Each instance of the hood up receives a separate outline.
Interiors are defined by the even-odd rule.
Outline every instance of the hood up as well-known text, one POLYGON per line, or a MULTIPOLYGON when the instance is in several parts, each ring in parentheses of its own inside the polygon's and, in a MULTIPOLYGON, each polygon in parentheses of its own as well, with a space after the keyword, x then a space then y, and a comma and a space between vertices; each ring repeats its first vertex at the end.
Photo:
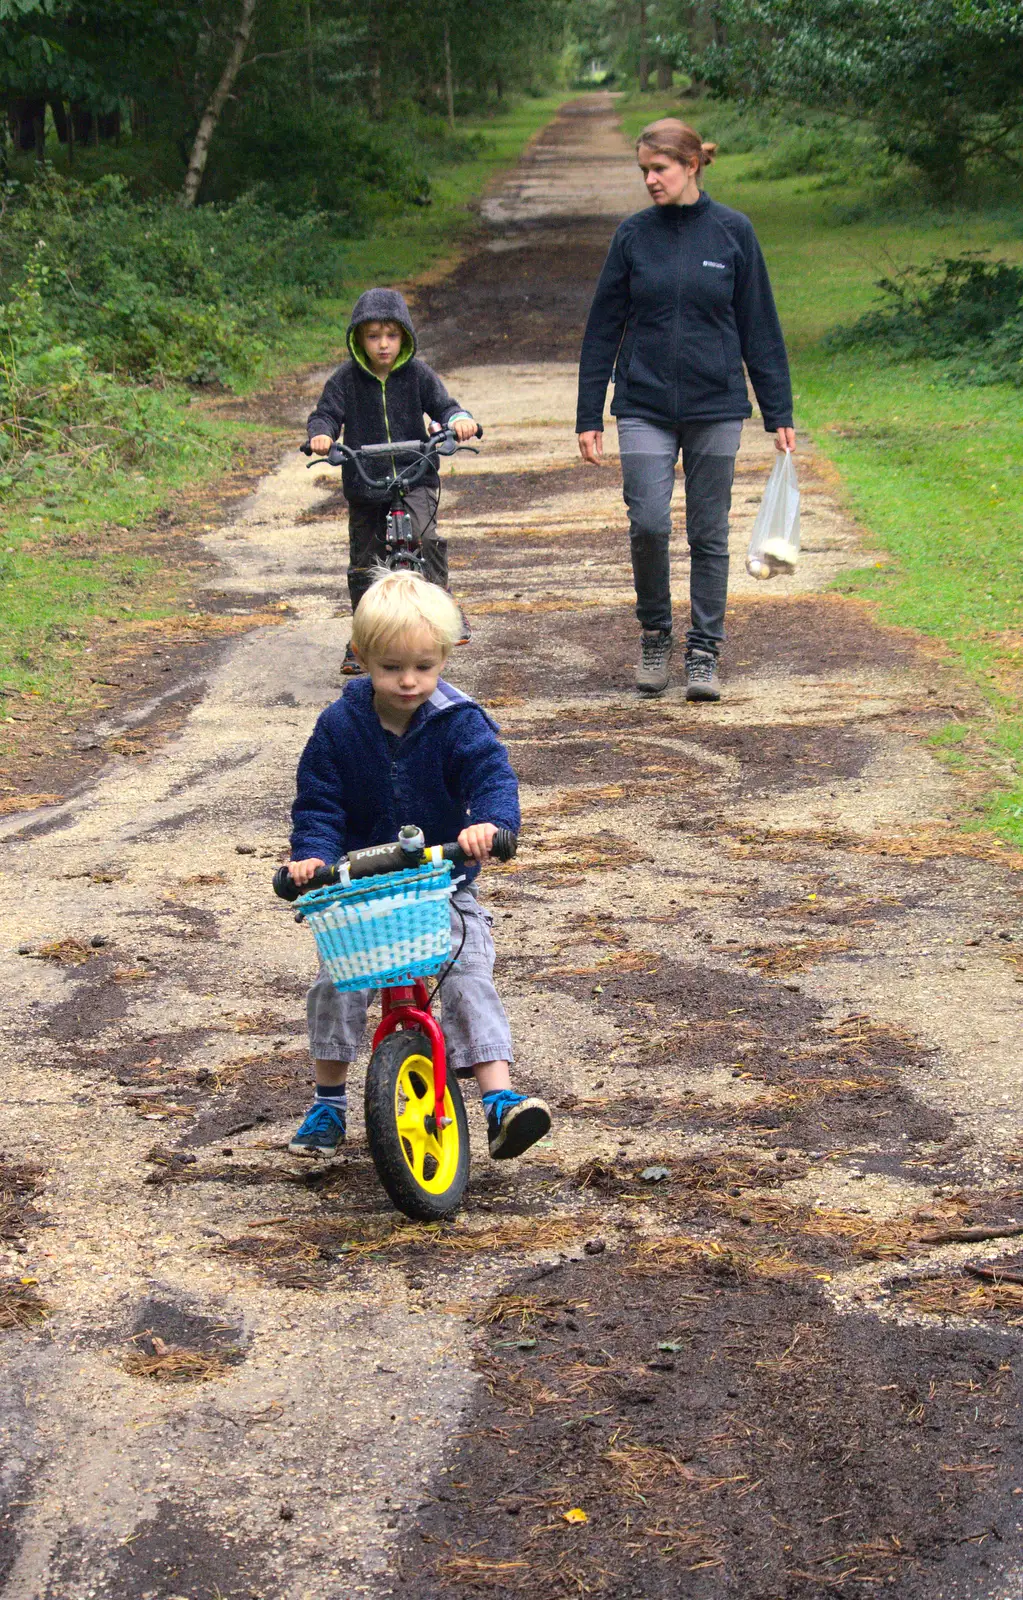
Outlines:
POLYGON ((406 364, 416 354, 417 340, 409 311, 403 296, 398 291, 384 288, 372 288, 362 294, 353 308, 346 334, 346 344, 352 358, 365 370, 372 373, 372 369, 359 342, 353 338, 354 330, 362 323, 372 321, 390 321, 399 324, 403 330, 402 346, 392 371, 406 364))

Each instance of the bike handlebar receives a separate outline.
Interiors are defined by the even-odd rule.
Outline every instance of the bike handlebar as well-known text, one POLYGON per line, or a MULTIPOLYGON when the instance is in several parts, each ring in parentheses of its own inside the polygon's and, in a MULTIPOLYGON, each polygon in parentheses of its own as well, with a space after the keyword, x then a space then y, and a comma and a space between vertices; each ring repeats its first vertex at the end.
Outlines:
MULTIPOLYGON (((351 852, 335 864, 318 868, 306 885, 300 886, 292 879, 287 863, 278 868, 273 876, 273 890, 278 897, 290 903, 317 889, 363 878, 417 868, 429 861, 448 860, 455 866, 463 865, 472 858, 457 842, 431 847, 426 847, 419 829, 402 829, 403 837, 396 841, 351 852)), ((517 852, 517 836, 508 829, 498 829, 490 849, 491 858, 504 862, 511 860, 517 852)))
MULTIPOLYGON (((310 468, 322 462, 332 466, 340 466, 349 460, 361 479, 374 489, 386 488, 407 478, 410 487, 437 456, 454 454, 462 450, 473 450, 474 446, 459 443, 452 429, 446 428, 433 435, 427 440, 390 441, 352 449, 339 441, 334 441, 326 455, 316 457, 309 462, 310 468), (412 455, 416 458, 404 468, 393 473, 390 482, 374 478, 365 471, 361 458, 394 457, 400 454, 412 455)), ((312 456, 311 446, 308 442, 299 447, 303 455, 312 456)), ((480 424, 475 425, 475 437, 482 440, 483 430, 480 424)))
POLYGON ((409 441, 390 441, 383 443, 365 445, 351 453, 356 456, 383 456, 400 453, 423 453, 424 440, 411 440, 409 441))

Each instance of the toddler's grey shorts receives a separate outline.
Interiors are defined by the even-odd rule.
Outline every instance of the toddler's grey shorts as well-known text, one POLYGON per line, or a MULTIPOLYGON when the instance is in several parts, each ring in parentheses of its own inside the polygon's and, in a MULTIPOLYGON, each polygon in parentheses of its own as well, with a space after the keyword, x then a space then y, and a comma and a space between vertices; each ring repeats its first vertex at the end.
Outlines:
MULTIPOLYGON (((459 1076, 468 1076, 476 1064, 493 1060, 512 1060, 512 1043, 509 1022, 493 982, 495 951, 491 931, 492 917, 481 905, 470 887, 456 890, 451 902, 452 951, 456 951, 462 939, 463 917, 466 937, 457 961, 440 988, 441 1020, 447 1048, 449 1066, 459 1076)), ((311 1057, 316 1060, 353 1062, 357 1057, 365 1032, 367 1009, 374 990, 338 992, 323 965, 307 996, 307 1016, 311 1057)), ((427 979, 429 989, 436 979, 427 979)))

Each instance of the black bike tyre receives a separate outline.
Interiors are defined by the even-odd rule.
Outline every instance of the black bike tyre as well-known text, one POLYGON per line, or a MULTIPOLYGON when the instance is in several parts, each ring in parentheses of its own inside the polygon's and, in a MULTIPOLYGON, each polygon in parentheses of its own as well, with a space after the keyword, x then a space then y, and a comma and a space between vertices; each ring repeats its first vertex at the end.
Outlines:
POLYGON ((396 1208, 412 1220, 438 1221, 452 1214, 461 1203, 468 1180, 470 1164, 469 1132, 466 1111, 459 1084, 453 1073, 448 1074, 447 1083, 458 1141, 456 1168, 445 1190, 436 1193, 422 1186, 411 1169, 397 1126, 396 1099, 399 1076, 404 1063, 413 1055, 431 1059, 431 1044, 421 1032, 401 1031, 385 1037, 372 1056, 365 1080, 365 1124, 370 1152, 381 1183, 396 1208))

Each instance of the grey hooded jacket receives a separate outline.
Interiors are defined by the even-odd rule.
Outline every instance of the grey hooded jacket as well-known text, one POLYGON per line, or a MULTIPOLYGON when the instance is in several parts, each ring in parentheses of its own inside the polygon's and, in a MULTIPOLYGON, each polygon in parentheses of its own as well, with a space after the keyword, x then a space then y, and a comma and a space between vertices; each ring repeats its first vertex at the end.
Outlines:
MULTIPOLYGON (((331 375, 307 424, 309 438, 325 434, 336 440, 343 435, 343 442, 352 448, 394 440, 427 439, 424 414, 445 427, 454 417, 471 415, 450 396, 442 382, 427 364, 416 357, 417 338, 403 295, 392 289, 372 288, 359 297, 352 311, 346 337, 350 358, 331 375), (405 331, 401 351, 389 374, 383 380, 374 374, 353 331, 363 322, 394 321, 405 331)), ((348 462, 342 469, 343 488, 348 501, 372 505, 388 499, 385 490, 373 491, 360 478, 348 462)), ((412 459, 411 455, 382 458, 368 469, 375 476, 386 477, 392 470, 392 460, 402 467, 412 459)), ((418 481, 436 486, 439 481, 434 471, 418 481)))

